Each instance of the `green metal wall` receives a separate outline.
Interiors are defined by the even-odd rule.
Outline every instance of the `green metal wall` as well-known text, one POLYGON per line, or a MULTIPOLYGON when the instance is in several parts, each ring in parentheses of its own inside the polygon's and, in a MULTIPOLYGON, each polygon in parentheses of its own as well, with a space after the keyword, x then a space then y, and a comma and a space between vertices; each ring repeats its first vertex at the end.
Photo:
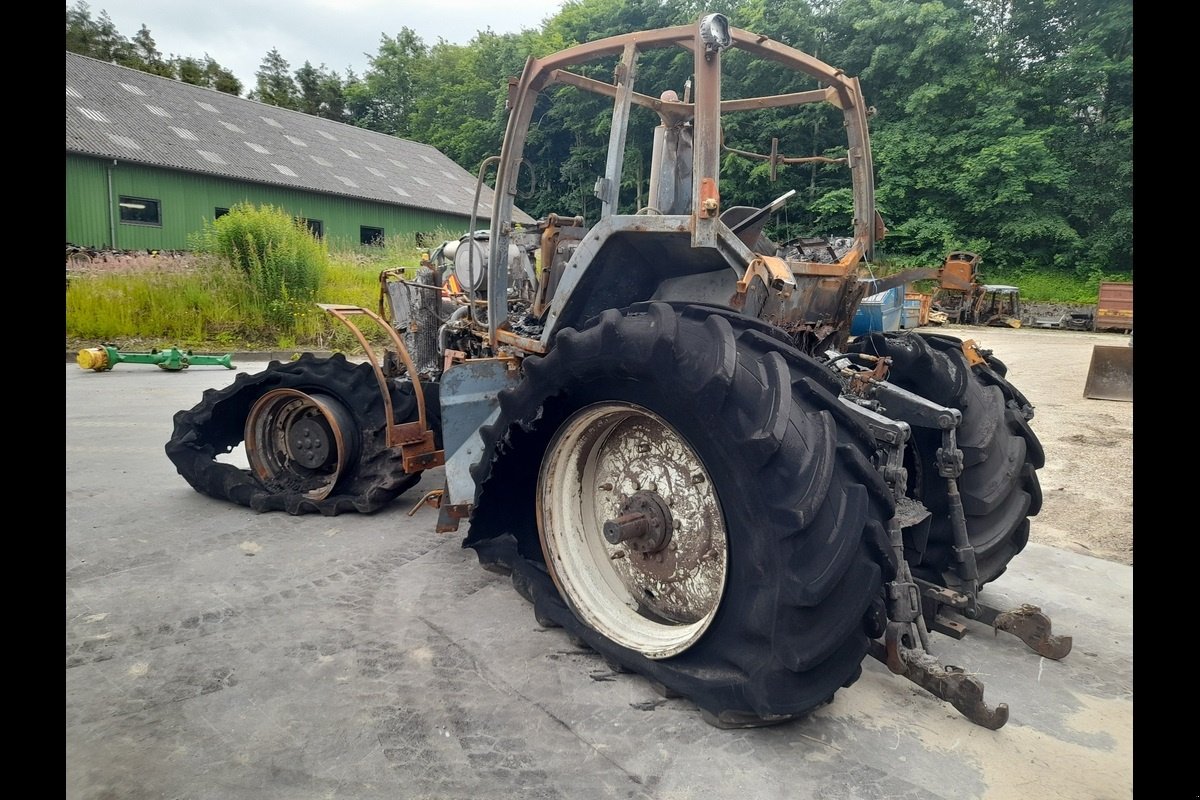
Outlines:
POLYGON ((440 230, 465 234, 470 218, 368 201, 238 181, 127 163, 66 154, 66 242, 80 246, 129 250, 189 250, 188 236, 213 219, 216 207, 228 208, 237 203, 270 204, 288 210, 292 215, 323 221, 325 237, 332 247, 359 246, 361 225, 384 229, 385 237, 440 230), (162 226, 122 223, 116 201, 121 195, 159 200, 162 226), (115 243, 110 229, 110 207, 115 243), (111 171, 111 198, 108 190, 111 171))

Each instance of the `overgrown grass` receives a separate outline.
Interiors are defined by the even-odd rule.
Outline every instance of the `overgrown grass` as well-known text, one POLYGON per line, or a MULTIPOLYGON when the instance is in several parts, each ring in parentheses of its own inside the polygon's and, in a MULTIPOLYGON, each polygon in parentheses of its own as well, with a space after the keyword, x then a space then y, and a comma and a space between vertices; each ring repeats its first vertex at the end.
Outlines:
MULTIPOLYGON (((316 306, 317 302, 361 306, 376 312, 379 306, 379 272, 400 267, 414 273, 425 251, 412 237, 392 236, 385 247, 331 252, 321 263, 317 277, 318 294, 311 302, 290 301, 283 316, 280 305, 264 304, 249 271, 217 255, 197 256, 188 268, 174 270, 96 269, 71 276, 66 293, 66 333, 68 352, 112 341, 131 352, 172 346, 202 352, 225 352, 237 350, 308 350, 361 352, 358 341, 346 327, 316 306)), ((363 318, 360 327, 373 344, 382 345, 387 334, 363 318)), ((438 242, 457 238, 457 234, 446 232, 438 242)))
POLYGON ((1094 273, 1089 276, 1081 276, 1074 273, 1051 271, 1010 271, 988 270, 985 265, 981 272, 981 279, 988 283, 1013 285, 1018 287, 1022 301, 1085 305, 1094 304, 1098 301, 1099 283, 1109 281, 1133 281, 1132 273, 1094 273))
MULTIPOLYGON (((986 262, 981 265, 977 279, 982 283, 1018 286, 1022 301, 1071 305, 1088 305, 1097 303, 1100 283, 1110 281, 1128 282, 1133 280, 1132 273, 1096 273, 1086 276, 1064 271, 1002 270, 990 268, 986 262)), ((877 277, 883 277, 913 266, 905 263, 885 263, 872 266, 872 273, 877 277)), ((914 282, 910 286, 910 290, 933 294, 937 288, 936 280, 914 282)))

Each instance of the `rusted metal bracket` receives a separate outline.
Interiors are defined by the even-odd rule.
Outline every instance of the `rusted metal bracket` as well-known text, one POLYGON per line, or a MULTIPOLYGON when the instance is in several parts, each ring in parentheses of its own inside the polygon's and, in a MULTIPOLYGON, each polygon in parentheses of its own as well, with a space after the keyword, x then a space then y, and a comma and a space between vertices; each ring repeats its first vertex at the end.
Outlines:
POLYGON ((771 256, 759 256, 748 264, 742 278, 737 283, 737 290, 730 304, 736 309, 744 308, 751 282, 755 276, 760 278, 765 285, 784 299, 789 298, 797 285, 790 269, 784 260, 771 256))
POLYGON ((471 504, 466 503, 457 505, 447 504, 440 504, 438 519, 434 528, 437 533, 449 533, 457 531, 461 520, 469 517, 471 510, 471 504))
POLYGON ((424 393, 415 367, 397 331, 381 316, 361 307, 337 304, 316 304, 322 309, 347 326, 355 336, 366 353, 378 382, 386 416, 388 446, 401 449, 405 472, 412 473, 443 465, 445 461, 444 452, 436 448, 434 435, 427 422, 424 393), (414 394, 417 404, 418 418, 415 422, 395 424, 390 389, 379 358, 364 334, 349 317, 366 316, 386 331, 414 387, 414 394))
POLYGON ((416 503, 412 507, 406 514, 411 517, 423 506, 428 505, 433 508, 440 508, 442 498, 444 493, 444 489, 435 489, 428 492, 416 503))
POLYGON ((992 627, 995 632, 1003 631, 1018 638, 1037 654, 1055 660, 1060 660, 1070 653, 1073 646, 1073 637, 1053 635, 1051 619, 1037 606, 1025 604, 1006 611, 975 601, 975 617, 968 617, 963 613, 970 608, 970 598, 964 594, 917 578, 926 607, 926 618, 932 618, 930 629, 961 640, 966 634, 968 627, 947 614, 959 614, 992 627))
POLYGON ((869 650, 871 656, 885 665, 895 674, 901 675, 937 697, 949 703, 972 722, 990 730, 996 730, 1007 723, 1009 715, 1008 705, 1002 703, 991 709, 983 700, 984 687, 981 681, 956 666, 943 665, 934 657, 926 652, 906 647, 899 633, 900 627, 896 622, 888 626, 885 641, 871 640, 869 650))
POLYGON ((972 368, 978 365, 986 365, 986 361, 977 344, 973 339, 963 340, 961 345, 961 349, 969 364, 972 368))

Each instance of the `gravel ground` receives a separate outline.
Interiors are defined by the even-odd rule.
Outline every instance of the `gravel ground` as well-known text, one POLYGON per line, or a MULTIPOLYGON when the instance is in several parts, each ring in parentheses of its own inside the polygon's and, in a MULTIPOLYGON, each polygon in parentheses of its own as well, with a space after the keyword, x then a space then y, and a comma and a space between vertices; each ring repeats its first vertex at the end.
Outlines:
POLYGON ((958 326, 943 326, 927 330, 976 340, 980 347, 989 349, 1009 367, 1008 378, 1036 408, 1031 425, 1045 447, 1046 465, 1039 473, 1044 499, 1042 510, 1032 521, 1031 540, 1129 565, 1133 565, 1133 403, 1085 398, 1083 393, 1094 345, 1129 345, 1131 336, 1115 333, 1099 333, 1023 328, 1019 329, 958 326))

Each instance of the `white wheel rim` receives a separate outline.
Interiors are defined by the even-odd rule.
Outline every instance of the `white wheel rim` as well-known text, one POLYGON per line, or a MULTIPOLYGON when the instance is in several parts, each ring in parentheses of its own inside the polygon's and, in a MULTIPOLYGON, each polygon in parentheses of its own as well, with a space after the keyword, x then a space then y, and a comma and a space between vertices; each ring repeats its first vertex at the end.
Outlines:
POLYGON ((618 644, 656 660, 676 655, 696 644, 714 619, 727 581, 728 533, 715 487, 698 454, 672 426, 648 409, 633 404, 609 402, 584 407, 565 421, 553 439, 540 469, 538 515, 543 551, 553 579, 574 613, 587 625, 618 644), (659 544, 643 538, 613 544, 604 536, 604 526, 647 495, 665 509, 669 541, 659 544))

